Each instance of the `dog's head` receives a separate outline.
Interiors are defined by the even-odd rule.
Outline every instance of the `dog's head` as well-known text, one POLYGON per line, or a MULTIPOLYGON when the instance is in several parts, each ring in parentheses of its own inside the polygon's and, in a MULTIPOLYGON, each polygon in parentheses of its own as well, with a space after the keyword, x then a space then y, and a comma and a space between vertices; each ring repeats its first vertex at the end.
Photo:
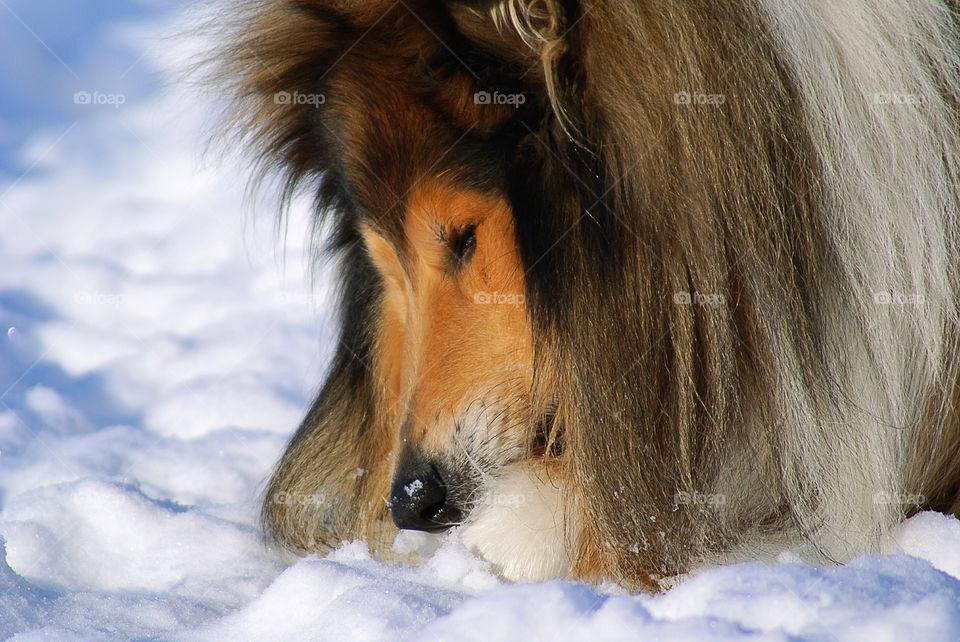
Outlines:
POLYGON ((334 247, 344 258, 344 327, 338 364, 352 364, 358 375, 344 395, 332 396, 338 365, 308 424, 317 427, 316 415, 340 414, 348 422, 322 429, 355 434, 369 455, 360 462, 374 503, 386 501, 396 527, 438 531, 466 521, 484 494, 486 483, 510 467, 559 456, 562 446, 553 428, 553 394, 544 359, 536 360, 527 289, 512 192, 527 181, 513 159, 543 118, 544 90, 540 72, 490 29, 482 32, 474 21, 489 15, 472 6, 425 3, 279 2, 245 20, 243 41, 229 56, 245 100, 241 125, 267 163, 282 162, 291 185, 312 177, 318 179, 319 209, 332 217, 334 247))

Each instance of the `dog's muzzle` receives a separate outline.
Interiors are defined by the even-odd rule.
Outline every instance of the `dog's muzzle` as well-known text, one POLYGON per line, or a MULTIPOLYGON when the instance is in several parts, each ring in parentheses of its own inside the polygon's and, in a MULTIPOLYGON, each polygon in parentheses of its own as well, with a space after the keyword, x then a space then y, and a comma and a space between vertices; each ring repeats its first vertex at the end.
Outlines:
POLYGON ((411 456, 403 458, 397 469, 391 491, 390 507, 394 523, 399 529, 418 530, 432 532, 442 531, 460 523, 462 519, 462 511, 451 500, 448 490, 449 475, 444 475, 441 467, 436 463, 419 457, 411 456))

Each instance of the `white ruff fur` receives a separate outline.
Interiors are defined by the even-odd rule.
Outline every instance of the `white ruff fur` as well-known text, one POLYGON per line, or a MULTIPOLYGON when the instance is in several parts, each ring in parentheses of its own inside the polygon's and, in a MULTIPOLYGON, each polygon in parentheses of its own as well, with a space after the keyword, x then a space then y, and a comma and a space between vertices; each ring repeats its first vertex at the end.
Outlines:
POLYGON ((798 89, 810 135, 820 156, 828 200, 823 216, 839 254, 846 290, 840 293, 838 328, 824 337, 847 395, 834 416, 818 416, 807 406, 792 363, 781 363, 781 401, 789 429, 790 457, 817 484, 818 506, 800 507, 805 523, 819 525, 812 534, 823 552, 833 559, 845 559, 859 552, 876 549, 886 530, 902 517, 897 506, 874 502, 875 494, 901 488, 910 434, 926 397, 939 383, 944 361, 944 328, 957 320, 957 285, 951 276, 956 261, 958 135, 956 118, 941 93, 960 91, 956 29, 944 3, 933 0, 759 0, 775 40, 798 89))
POLYGON ((564 578, 570 574, 573 558, 570 542, 575 541, 572 534, 565 526, 561 491, 550 481, 542 480, 528 470, 518 469, 509 472, 489 484, 483 500, 472 513, 469 520, 460 530, 460 537, 465 546, 488 561, 503 578, 512 581, 541 581, 554 578, 564 578))

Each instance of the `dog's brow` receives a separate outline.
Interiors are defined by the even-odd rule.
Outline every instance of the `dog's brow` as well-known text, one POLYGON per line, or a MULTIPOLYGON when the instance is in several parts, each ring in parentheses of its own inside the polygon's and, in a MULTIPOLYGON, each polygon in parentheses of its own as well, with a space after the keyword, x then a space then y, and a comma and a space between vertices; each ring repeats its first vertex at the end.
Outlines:
POLYGON ((396 256, 401 265, 406 269, 407 253, 405 246, 405 240, 402 236, 403 232, 389 226, 385 225, 379 220, 371 218, 366 218, 360 222, 359 227, 362 236, 369 234, 375 235, 388 245, 396 256))

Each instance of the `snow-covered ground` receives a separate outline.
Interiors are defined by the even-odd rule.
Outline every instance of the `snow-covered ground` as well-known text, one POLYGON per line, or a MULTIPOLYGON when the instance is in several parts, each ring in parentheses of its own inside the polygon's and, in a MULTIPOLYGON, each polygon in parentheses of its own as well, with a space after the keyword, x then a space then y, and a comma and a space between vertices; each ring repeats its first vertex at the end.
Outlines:
POLYGON ((332 343, 329 283, 321 269, 312 292, 306 263, 306 208, 295 205, 287 236, 275 234, 271 202, 259 203, 254 217, 244 205, 240 162, 206 163, 200 155, 213 106, 163 72, 192 45, 161 38, 180 13, 175 1, 0 0, 0 379, 0 539, 0 637, 22 640, 119 639, 414 639, 943 640, 960 639, 960 521, 933 514, 920 514, 901 528, 889 555, 866 557, 840 568, 811 568, 786 555, 779 565, 746 564, 707 571, 656 597, 561 582, 506 586, 451 536, 421 568, 388 565, 371 558, 362 543, 349 543, 329 557, 287 561, 262 545, 254 520, 261 486, 322 376, 332 343))

